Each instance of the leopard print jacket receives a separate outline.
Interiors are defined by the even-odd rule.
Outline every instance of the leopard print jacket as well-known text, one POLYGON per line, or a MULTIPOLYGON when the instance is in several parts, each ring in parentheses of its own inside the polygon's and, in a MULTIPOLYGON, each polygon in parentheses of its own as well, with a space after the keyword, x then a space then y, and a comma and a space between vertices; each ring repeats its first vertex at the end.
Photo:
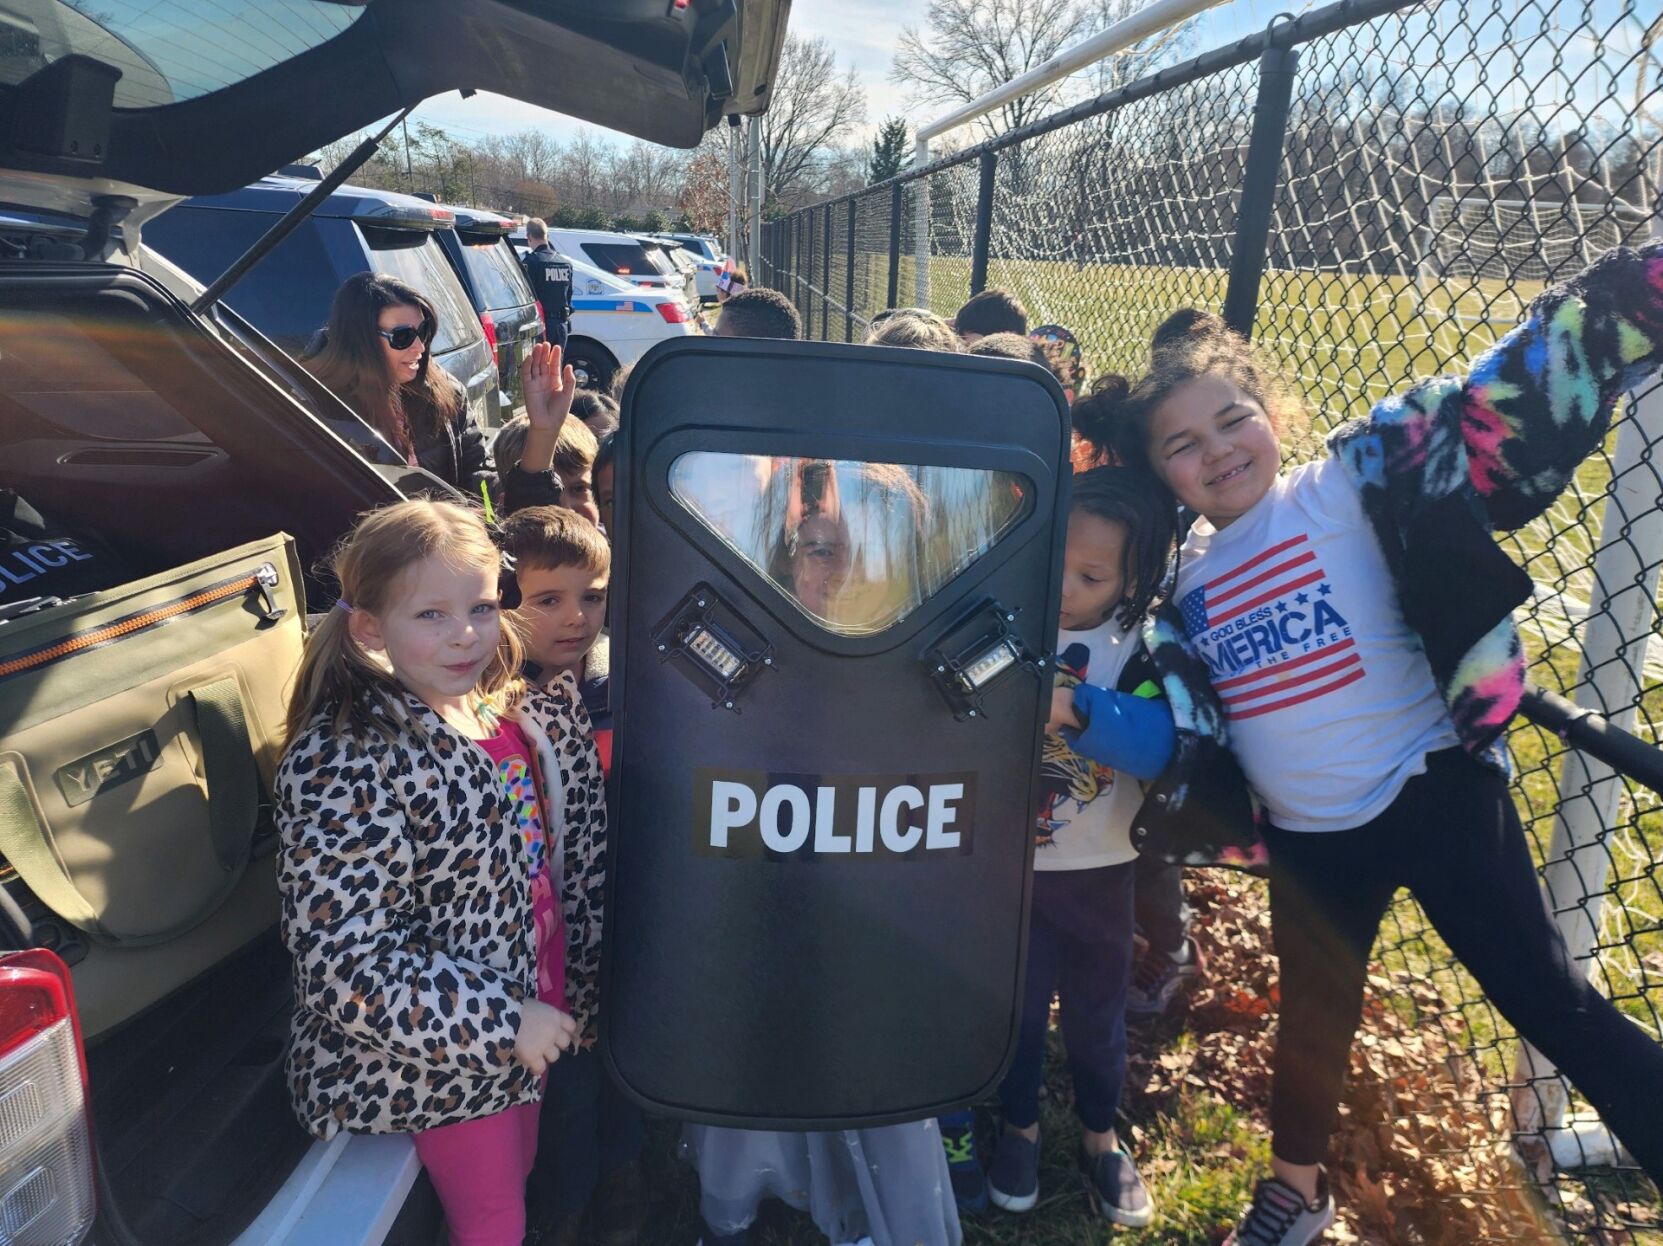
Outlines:
MULTIPOLYGON (((523 999, 535 997, 536 965, 525 858, 507 821, 507 798, 488 756, 412 695, 405 723, 392 725, 392 742, 370 734, 336 733, 323 715, 289 744, 275 781, 283 935, 294 959, 296 1007, 287 1071, 291 1096, 303 1126, 313 1134, 414 1132, 485 1116, 542 1097, 537 1081, 512 1059, 523 999)), ((566 982, 569 1005, 587 1046, 594 1042, 605 834, 604 782, 588 719, 569 675, 545 691, 529 687, 510 711, 534 745, 541 793, 561 841, 561 900, 567 931, 566 982)))

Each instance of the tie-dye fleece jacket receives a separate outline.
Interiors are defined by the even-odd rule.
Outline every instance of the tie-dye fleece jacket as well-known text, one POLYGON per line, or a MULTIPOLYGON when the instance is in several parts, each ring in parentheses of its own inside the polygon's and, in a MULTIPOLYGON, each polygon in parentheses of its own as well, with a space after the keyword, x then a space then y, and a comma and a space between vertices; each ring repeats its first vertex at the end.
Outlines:
MULTIPOLYGON (((1420 637, 1462 745, 1475 755, 1502 766, 1502 735, 1524 691, 1524 656, 1511 611, 1530 597, 1531 579, 1497 546, 1492 533, 1518 528, 1544 513, 1607 432, 1616 401, 1663 362, 1663 244, 1608 252, 1582 273, 1536 298, 1525 321, 1473 361, 1466 377, 1424 380, 1332 433, 1327 444, 1355 484, 1391 571, 1406 620, 1420 637)), ((1179 729, 1173 762, 1152 787, 1133 827, 1133 841, 1145 854, 1185 863, 1261 867, 1264 860, 1244 779, 1229 752, 1227 722, 1203 664, 1170 605, 1155 614, 1144 634, 1179 729)))

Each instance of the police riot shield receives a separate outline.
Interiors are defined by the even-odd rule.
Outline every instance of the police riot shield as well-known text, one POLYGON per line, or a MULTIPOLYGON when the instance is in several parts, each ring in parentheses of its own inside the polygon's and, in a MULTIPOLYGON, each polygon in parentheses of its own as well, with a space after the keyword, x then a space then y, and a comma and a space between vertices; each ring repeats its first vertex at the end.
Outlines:
POLYGON ((1049 373, 1029 363, 902 349, 737 339, 678 339, 659 345, 635 367, 624 398, 616 477, 612 618, 614 761, 602 979, 602 1053, 614 1077, 644 1107, 700 1121, 761 1128, 835 1128, 920 1118, 977 1098, 995 1087, 1014 1049, 1019 1017, 1041 742, 1056 634, 1069 429, 1063 394, 1049 373))

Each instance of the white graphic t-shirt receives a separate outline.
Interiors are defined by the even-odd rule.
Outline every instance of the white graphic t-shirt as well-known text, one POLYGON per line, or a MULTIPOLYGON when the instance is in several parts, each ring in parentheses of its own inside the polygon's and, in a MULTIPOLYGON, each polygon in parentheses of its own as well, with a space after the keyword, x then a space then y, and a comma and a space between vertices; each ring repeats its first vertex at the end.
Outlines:
MULTIPOLYGON (((1036 870, 1075 870, 1105 867, 1133 860, 1136 856, 1129 830, 1143 797, 1136 780, 1073 752, 1061 735, 1046 735, 1043 745, 1041 771, 1042 802, 1037 821, 1036 870)), ((1113 690, 1138 641, 1135 632, 1127 632, 1112 617, 1097 628, 1079 631, 1058 630, 1056 688, 1069 688, 1084 682, 1113 690)))
POLYGON ((1354 486, 1334 460, 1326 459, 1290 471, 1246 514, 1221 531, 1203 519, 1195 523, 1182 548, 1176 595, 1186 631, 1207 662, 1227 716, 1231 747, 1276 826, 1289 830, 1322 831, 1355 828, 1382 813, 1412 776, 1425 770, 1425 754, 1459 743, 1419 639, 1404 621, 1387 565, 1354 486))

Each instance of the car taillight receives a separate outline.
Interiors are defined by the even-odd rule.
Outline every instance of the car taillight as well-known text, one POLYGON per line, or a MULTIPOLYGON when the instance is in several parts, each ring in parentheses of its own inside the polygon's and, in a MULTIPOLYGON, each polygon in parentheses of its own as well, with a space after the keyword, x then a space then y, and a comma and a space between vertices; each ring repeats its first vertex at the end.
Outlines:
POLYGON ((83 1240, 92 1226, 95 1210, 92 1147, 86 1093, 86 1069, 69 970, 55 954, 43 948, 0 955, 0 1227, 0 1238, 18 1246, 70 1246, 83 1240))
POLYGON ((671 324, 688 323, 691 318, 686 309, 682 304, 673 300, 665 300, 656 304, 658 312, 666 322, 671 324))
POLYGON ((485 338, 493 354, 497 352, 498 344, 497 331, 491 318, 487 315, 482 315, 480 318, 485 338))

